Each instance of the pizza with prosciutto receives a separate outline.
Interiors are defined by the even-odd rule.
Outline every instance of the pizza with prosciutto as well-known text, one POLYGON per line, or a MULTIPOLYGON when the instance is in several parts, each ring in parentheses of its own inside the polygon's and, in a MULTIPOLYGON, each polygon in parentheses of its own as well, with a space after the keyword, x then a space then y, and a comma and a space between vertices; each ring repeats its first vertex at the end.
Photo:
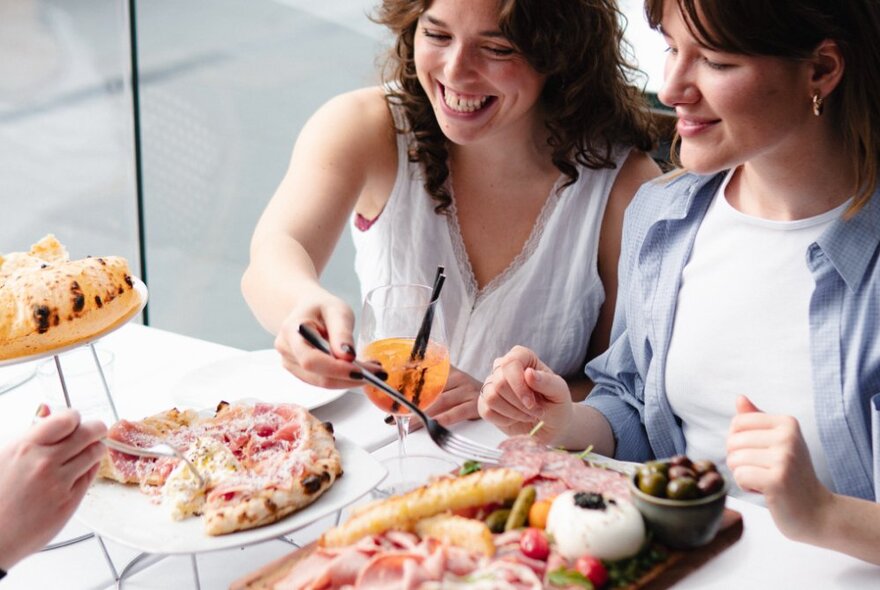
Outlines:
POLYGON ((193 411, 170 410, 135 422, 122 420, 111 427, 107 437, 138 447, 149 447, 162 441, 180 450, 195 466, 204 481, 203 486, 186 465, 177 459, 136 457, 110 450, 101 464, 98 476, 122 483, 136 484, 167 506, 172 517, 178 519, 202 514, 207 534, 219 535, 269 524, 314 502, 342 475, 341 458, 336 448, 331 424, 319 421, 304 408, 293 404, 232 405, 222 402, 214 416, 204 417, 193 411))
POLYGON ((142 303, 141 298, 134 286, 127 261, 119 256, 93 257, 71 260, 66 250, 53 235, 47 235, 27 252, 15 252, 0 256, 0 361, 40 353, 83 341, 127 319, 142 303))

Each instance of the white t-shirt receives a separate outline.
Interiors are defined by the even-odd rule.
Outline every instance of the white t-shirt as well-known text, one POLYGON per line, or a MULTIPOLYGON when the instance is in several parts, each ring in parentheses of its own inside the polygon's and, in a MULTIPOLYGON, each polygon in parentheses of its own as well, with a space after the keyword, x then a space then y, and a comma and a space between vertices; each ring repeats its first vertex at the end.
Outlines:
MULTIPOLYGON (((774 221, 745 215, 731 206, 723 194, 731 175, 727 176, 710 206, 696 236, 691 256, 683 271, 665 376, 668 400, 675 415, 681 419, 689 456, 694 459, 711 459, 729 476, 725 459, 729 424, 735 413, 735 397, 746 394, 757 407, 768 413, 794 416, 798 420, 819 479, 834 490, 816 425, 809 339, 809 304, 815 284, 806 263, 806 250, 831 223, 841 216, 850 202, 816 217, 793 221, 774 221)), ((732 486, 731 494, 760 503, 762 498, 732 486)))

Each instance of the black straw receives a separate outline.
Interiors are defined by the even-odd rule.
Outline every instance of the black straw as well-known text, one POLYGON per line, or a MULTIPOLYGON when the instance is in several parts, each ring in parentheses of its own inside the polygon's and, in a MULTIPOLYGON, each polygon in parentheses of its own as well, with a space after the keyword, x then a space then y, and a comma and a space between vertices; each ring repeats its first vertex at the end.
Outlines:
POLYGON ((445 281, 444 266, 438 266, 435 278, 431 296, 427 309, 414 343, 410 358, 411 361, 424 359, 428 343, 433 320, 435 306, 445 281))

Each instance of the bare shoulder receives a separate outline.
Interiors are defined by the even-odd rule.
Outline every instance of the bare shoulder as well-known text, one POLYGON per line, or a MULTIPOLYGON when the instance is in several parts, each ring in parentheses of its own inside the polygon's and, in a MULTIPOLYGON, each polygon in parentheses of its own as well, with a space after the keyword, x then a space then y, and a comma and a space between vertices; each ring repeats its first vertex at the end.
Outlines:
POLYGON ((628 205, 640 187, 645 183, 660 176, 661 172, 660 168, 647 153, 633 149, 625 160, 616 178, 609 197, 608 207, 621 213, 628 205))
POLYGON ((393 121, 381 87, 369 87, 348 92, 334 97, 321 106, 309 120, 303 130, 298 144, 333 146, 333 153, 344 153, 353 158, 363 158, 367 161, 393 148, 394 128, 393 121))

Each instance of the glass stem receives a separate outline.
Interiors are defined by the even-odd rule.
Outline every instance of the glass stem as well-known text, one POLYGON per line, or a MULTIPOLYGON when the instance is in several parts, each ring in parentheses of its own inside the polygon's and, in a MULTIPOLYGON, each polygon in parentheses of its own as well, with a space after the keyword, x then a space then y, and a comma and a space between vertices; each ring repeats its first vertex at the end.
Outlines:
POLYGON ((396 415, 395 420, 398 432, 398 456, 402 458, 402 457, 406 456, 406 447, 405 443, 410 419, 409 415, 396 415))

